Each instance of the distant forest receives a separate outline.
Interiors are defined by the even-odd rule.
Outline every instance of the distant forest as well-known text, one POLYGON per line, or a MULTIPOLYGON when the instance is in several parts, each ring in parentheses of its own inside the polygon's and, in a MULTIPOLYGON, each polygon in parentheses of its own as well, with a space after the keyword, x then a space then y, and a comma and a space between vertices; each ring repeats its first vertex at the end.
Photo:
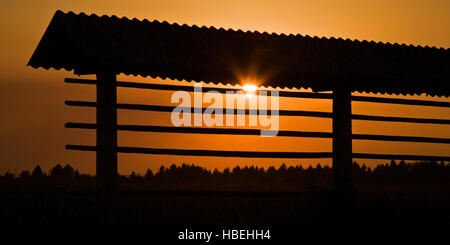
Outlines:
MULTIPOLYGON (((133 173, 126 176, 120 175, 118 184, 121 190, 209 190, 232 191, 331 191, 332 181, 332 167, 318 165, 314 167, 290 166, 282 165, 278 168, 272 167, 265 169, 252 166, 236 167, 232 169, 227 168, 222 171, 215 170, 211 171, 198 166, 185 164, 178 166, 174 164, 167 168, 162 165, 156 173, 148 169, 144 176, 133 173)), ((448 193, 450 189, 450 164, 442 162, 420 162, 410 163, 391 161, 390 163, 378 165, 373 168, 354 163, 352 177, 355 191, 364 192, 374 192, 441 193, 448 193)), ((43 172, 41 168, 37 165, 32 172, 26 170, 17 175, 8 172, 0 176, 0 190, 24 189, 29 190, 44 190, 57 189, 62 191, 81 190, 95 190, 95 176, 82 174, 69 165, 63 166, 58 164, 47 173, 43 172)))
MULTIPOLYGON (((118 223, 177 224, 275 224, 354 223, 450 223, 450 164, 439 162, 425 162, 409 163, 392 161, 389 163, 370 168, 355 163, 353 167, 353 179, 354 195, 344 210, 335 204, 336 197, 332 191, 332 169, 328 166, 307 167, 282 165, 278 168, 236 167, 222 171, 210 171, 198 166, 185 164, 180 166, 161 167, 156 173, 148 170, 145 175, 121 175, 118 179, 118 186, 120 193, 115 204, 115 218, 118 223)), ((69 165, 63 166, 58 164, 46 173, 37 165, 33 171, 23 171, 19 174, 6 173, 0 177, 0 223, 10 224, 14 223, 101 223, 101 214, 105 212, 96 192, 95 184, 96 180, 95 176, 82 174, 69 165)))

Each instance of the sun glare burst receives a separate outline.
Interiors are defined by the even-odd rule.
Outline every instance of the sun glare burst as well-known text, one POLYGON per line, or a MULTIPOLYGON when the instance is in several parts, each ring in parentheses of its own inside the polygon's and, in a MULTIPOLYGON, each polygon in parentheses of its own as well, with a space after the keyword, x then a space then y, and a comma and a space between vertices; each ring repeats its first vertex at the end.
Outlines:
POLYGON ((245 90, 246 96, 253 96, 255 93, 257 89, 257 86, 254 84, 245 84, 243 87, 244 92, 245 90))

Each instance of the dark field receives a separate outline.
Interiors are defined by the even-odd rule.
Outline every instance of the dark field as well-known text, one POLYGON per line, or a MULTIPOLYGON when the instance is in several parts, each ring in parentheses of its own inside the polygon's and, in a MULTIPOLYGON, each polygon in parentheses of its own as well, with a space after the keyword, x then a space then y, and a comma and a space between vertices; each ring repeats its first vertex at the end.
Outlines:
MULTIPOLYGON (((211 172, 193 165, 173 166, 167 169, 162 168, 156 173, 149 172, 144 176, 132 175, 119 177, 119 194, 109 212, 114 214, 114 221, 120 223, 179 224, 290 224, 313 223, 450 223, 450 164, 427 162, 410 164, 393 162, 370 169, 355 163, 353 169, 354 193, 345 199, 331 191, 332 173, 330 168, 319 166, 315 168, 286 167, 263 169, 251 167, 228 169, 222 172, 215 171, 211 172)), ((38 167, 30 173, 26 171, 16 176, 8 172, 0 178, 0 223, 101 223, 101 214, 105 212, 95 192, 95 177, 81 174, 69 166, 64 167, 57 165, 48 173, 42 173, 38 167)))

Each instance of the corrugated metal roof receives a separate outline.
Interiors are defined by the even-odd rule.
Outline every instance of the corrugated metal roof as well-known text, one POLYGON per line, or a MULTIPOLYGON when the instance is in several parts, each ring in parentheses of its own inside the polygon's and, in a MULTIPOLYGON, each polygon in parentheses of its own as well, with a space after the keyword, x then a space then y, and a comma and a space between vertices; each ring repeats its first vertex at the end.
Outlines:
POLYGON ((322 38, 298 35, 285 35, 218 29, 211 27, 202 27, 172 24, 165 22, 120 18, 113 16, 100 16, 57 11, 28 64, 35 68, 39 67, 72 70, 77 74, 87 74, 108 71, 119 73, 183 80, 219 83, 242 84, 242 77, 256 75, 264 86, 295 88, 305 87, 320 90, 327 90, 337 87, 346 87, 357 91, 391 93, 415 94, 426 93, 430 95, 449 96, 450 66, 450 49, 353 40, 338 38, 322 38))

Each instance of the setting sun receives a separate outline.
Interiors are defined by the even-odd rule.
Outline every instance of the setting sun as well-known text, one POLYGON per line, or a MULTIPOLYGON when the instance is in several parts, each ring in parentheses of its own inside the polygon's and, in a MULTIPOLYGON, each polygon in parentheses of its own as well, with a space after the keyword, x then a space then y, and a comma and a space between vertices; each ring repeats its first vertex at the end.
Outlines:
POLYGON ((450 0, 306 1, 280 0, 217 0, 48 1, 15 0, 0 5, 0 95, 0 224, 147 224, 146 242, 230 243, 251 240, 255 242, 302 241, 301 225, 323 224, 321 228, 352 224, 378 224, 383 228, 390 224, 450 223, 450 90, 443 85, 450 81, 450 0))
POLYGON ((253 84, 245 84, 243 87, 244 92, 245 90, 246 96, 249 96, 254 95, 256 90, 257 90, 257 86, 253 84))

